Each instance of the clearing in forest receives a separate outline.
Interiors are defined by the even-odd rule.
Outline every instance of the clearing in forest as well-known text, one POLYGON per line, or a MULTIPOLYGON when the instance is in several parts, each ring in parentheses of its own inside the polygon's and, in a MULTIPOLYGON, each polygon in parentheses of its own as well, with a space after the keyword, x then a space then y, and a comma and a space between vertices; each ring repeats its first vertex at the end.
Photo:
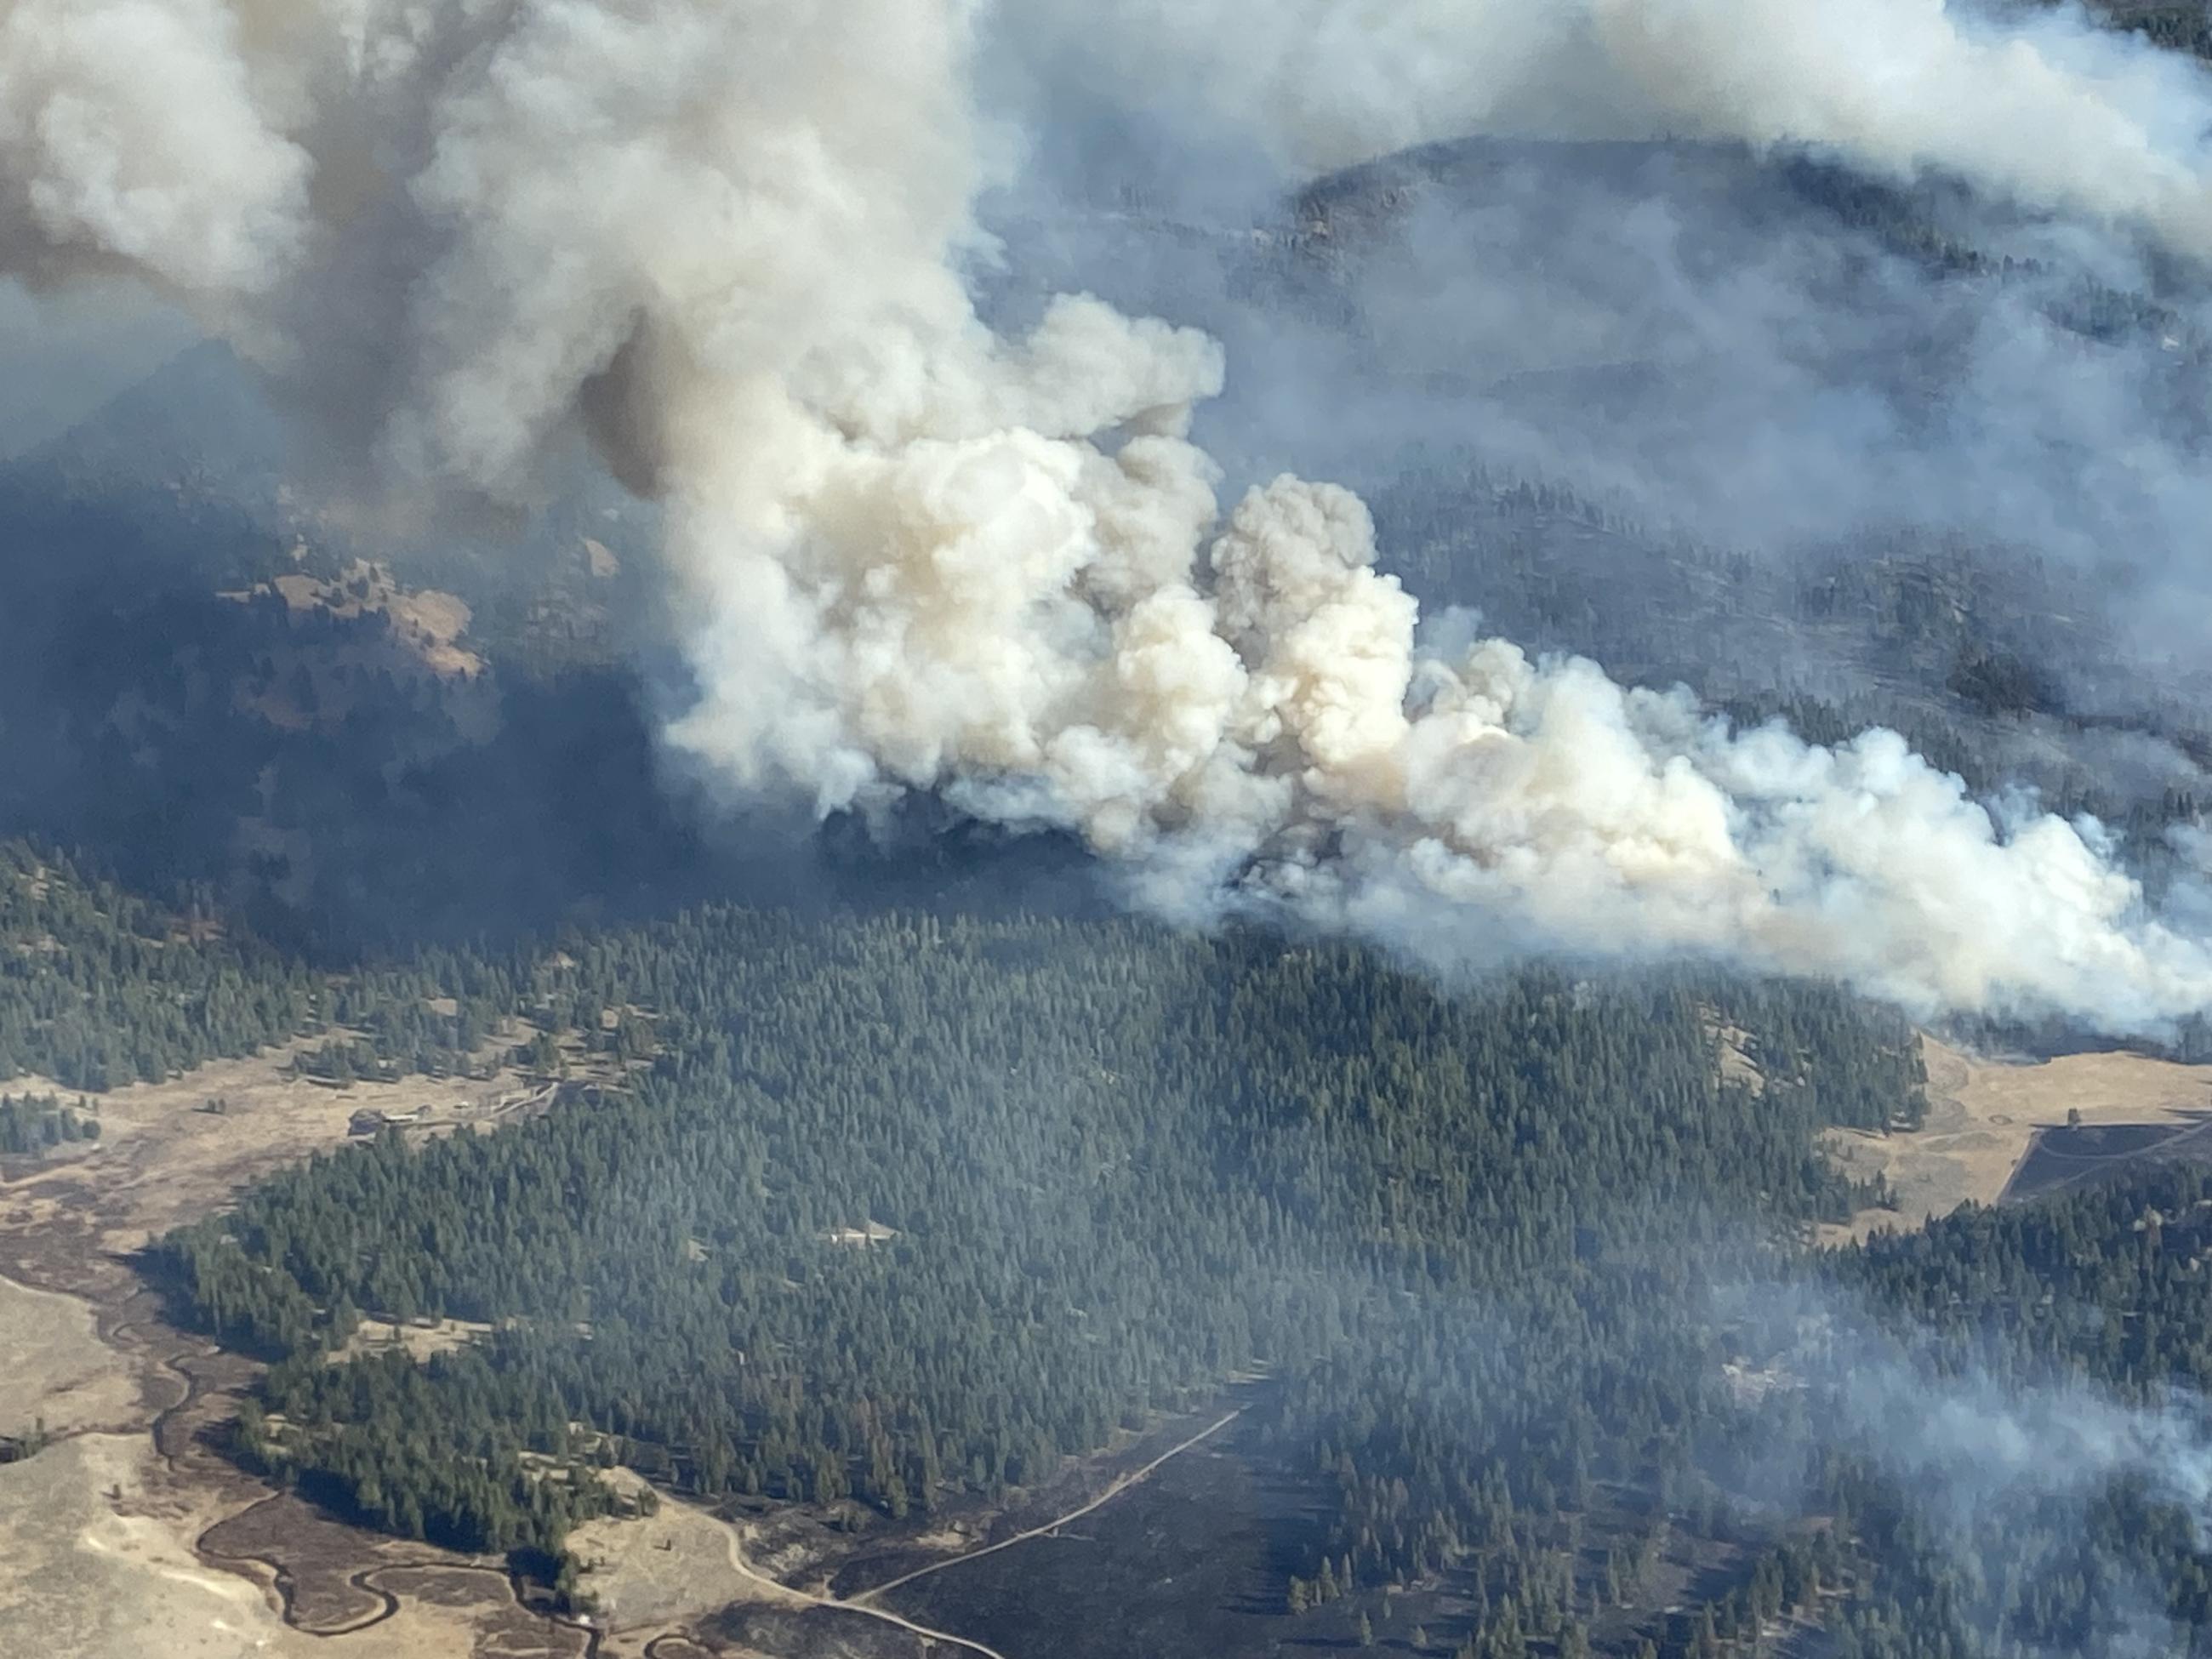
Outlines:
POLYGON ((2073 1112, 2086 1127, 2141 1124, 2190 1127, 2212 1110, 2212 1065, 2185 1065, 2124 1052, 2068 1054, 2035 1063, 1982 1058, 1923 1035, 1920 1042, 1928 1073, 1926 1121, 1919 1131, 1891 1133, 1838 1129, 1826 1132, 1823 1145, 1839 1169, 1863 1180, 1883 1176, 1895 1197, 1897 1208, 1863 1211, 1847 1226, 1822 1229, 1824 1242, 1863 1237, 1883 1227, 1902 1231, 1971 1201, 1994 1205, 2004 1193, 2041 1130, 2064 1130, 2073 1112))
MULTIPOLYGON (((349 1140, 356 1113, 422 1114, 411 1138, 492 1125, 543 1108, 552 1092, 513 1069, 482 1079, 420 1078, 337 1088, 294 1075, 289 1060, 319 1037, 91 1098, 102 1133, 38 1159, 8 1159, 0 1192, 0 1441, 24 1439, 42 1419, 52 1444, 0 1468, 0 1633, 34 1631, 50 1659, 233 1659, 257 1654, 273 1659, 454 1659, 475 1652, 580 1656, 586 1634, 519 1607, 503 1568, 338 1527, 234 1468, 214 1447, 254 1368, 170 1330, 130 1265, 130 1254, 164 1231, 221 1207, 256 1179, 349 1140), (343 1615, 335 1621, 306 1616, 327 1603, 343 1615), (210 1532, 250 1544, 218 1549, 210 1532), (297 1507, 280 1517, 263 1507, 272 1502, 297 1507)), ((439 1328, 365 1325, 361 1342, 398 1341, 419 1354, 467 1340, 471 1331, 451 1322, 439 1328)), ((15 1079, 8 1092, 76 1096, 40 1079, 15 1079)))
MULTIPOLYGON (((110 1253, 134 1250, 173 1227, 206 1214, 258 1180, 349 1139, 356 1115, 421 1115, 423 1131, 495 1121, 503 1109, 544 1092, 524 1073, 504 1070, 488 1079, 410 1077, 395 1083, 359 1081, 343 1089, 293 1074, 290 1060, 344 1032, 335 1031, 299 1040, 250 1059, 216 1061, 161 1083, 137 1084, 90 1098, 101 1138, 76 1144, 68 1154, 33 1162, 11 1160, 0 1183, 0 1272, 27 1235, 66 1219, 77 1243, 110 1253)), ((13 1094, 56 1094, 74 1105, 76 1094, 47 1080, 27 1077, 4 1085, 13 1094)))

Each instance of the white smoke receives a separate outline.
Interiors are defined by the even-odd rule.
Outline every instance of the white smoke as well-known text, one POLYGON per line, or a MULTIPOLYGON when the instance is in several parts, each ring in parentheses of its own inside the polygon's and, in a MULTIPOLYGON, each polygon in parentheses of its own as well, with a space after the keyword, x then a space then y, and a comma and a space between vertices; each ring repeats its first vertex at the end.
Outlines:
MULTIPOLYGON (((1969 1653, 2020 1651, 2008 1628, 2039 1573, 2056 1559, 2094 1561, 2094 1627, 2063 1652, 2163 1656, 2180 1650, 2162 1593, 2130 1574, 2097 1547, 2092 1513, 2118 1486, 2179 1511, 2200 1551, 2212 1534, 2212 1408, 2194 1390, 2172 1386, 2127 1399, 2063 1361, 2022 1364, 2014 1331, 1934 1329, 1876 1316, 1871 1306, 1837 1286, 1723 1283, 1713 1289, 1713 1309, 1733 1325, 1735 1386, 1754 1399, 1779 1389, 1802 1397, 1739 1434, 1738 1447, 1759 1447, 1765 1466, 1750 1478, 1757 1496, 1796 1507, 1808 1455, 1838 1450, 1886 1477, 1926 1547, 1945 1553, 1957 1570, 1952 1613, 1970 1635, 1969 1653), (1985 1573, 1984 1566, 2002 1558, 2013 1571, 1985 1573)), ((2127 1316, 2077 1309, 2091 1322, 2127 1316)))
POLYGON ((2028 205, 2130 226, 2197 258, 2212 257, 2212 86, 2197 64, 2095 25, 2077 5, 1981 7, 1949 0, 1568 0, 1532 6, 1505 0, 1402 0, 1384 8, 1340 0, 1287 0, 1262 32, 1237 0, 1100 0, 1095 6, 1025 10, 1018 25, 1093 70, 1243 127, 1284 165, 1312 172, 1340 167, 1413 144, 1486 131, 1550 137, 1704 137, 1831 149, 1864 170, 1906 178, 1932 168, 2028 205))
POLYGON ((2212 151, 2206 149, 2207 79, 2193 64, 2094 28, 2075 10, 1978 28, 1965 9, 1940 0, 1860 0, 1854 5, 1779 6, 1768 0, 1595 0, 1597 33, 1609 58, 1661 109, 1715 132, 1761 144, 1790 141, 1835 148, 1862 166, 1905 177, 1932 167, 2028 204, 2131 224, 2197 258, 2212 257, 2212 151))
MULTIPOLYGON (((1377 570, 1368 513, 1344 490, 1281 478, 1218 517, 1216 469, 1186 438, 1192 406, 1220 390, 1225 365, 1209 339, 1070 296, 1023 340, 998 339, 977 320, 958 272, 994 147, 968 95, 976 14, 963 0, 386 0, 264 5, 200 0, 0 0, 0 258, 33 277, 124 264, 252 341, 271 371, 414 478, 516 495, 564 439, 587 433, 623 479, 667 501, 670 571, 702 690, 675 738, 738 787, 805 791, 825 812, 935 789, 981 816, 1068 826, 1142 874, 1161 902, 1202 906, 1228 882, 1394 938, 1499 939, 1595 954, 1689 951, 1843 977, 1917 1009, 2061 1011, 2131 1031, 2212 1004, 2212 952, 2153 917, 2096 826, 1983 807, 1884 732, 1823 751, 1774 730, 1733 734, 1681 696, 1622 690, 1589 662, 1532 662, 1505 641, 1425 649, 1413 599, 1377 570)), ((2192 247, 2193 153, 2124 107, 2140 91, 2202 98, 2189 76, 2141 53, 2053 55, 1965 36, 1933 3, 1784 5, 1778 0, 1602 0, 1565 32, 1598 54, 1579 87, 1638 75, 1717 131, 1829 142, 1888 167, 1938 162, 2045 203, 2136 219, 2192 247), (1729 22, 1832 46, 1776 45, 1764 80, 1729 22), (1986 132, 1973 110, 2049 132, 1986 132)), ((1468 78, 1427 88, 1420 122, 1497 113, 1462 94, 1486 77, 1536 97, 1553 31, 1533 24, 1468 78)), ((1446 29, 1407 36, 1423 64, 1451 44, 1446 29)), ((1349 37, 1318 12, 1312 40, 1349 37)))
POLYGON ((137 268, 178 292, 220 307, 279 283, 303 252, 309 158, 264 117, 245 54, 247 18, 223 0, 136 0, 131 3, 82 4, 82 0, 9 0, 0 18, 0 257, 46 276, 83 265, 137 268))

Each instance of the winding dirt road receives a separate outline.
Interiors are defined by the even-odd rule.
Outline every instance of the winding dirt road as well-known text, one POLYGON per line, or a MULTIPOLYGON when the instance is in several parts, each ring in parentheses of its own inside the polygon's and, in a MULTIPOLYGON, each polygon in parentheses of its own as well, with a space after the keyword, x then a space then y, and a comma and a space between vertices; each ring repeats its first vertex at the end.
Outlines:
POLYGON ((727 1530, 731 1565, 742 1576, 774 1592, 775 1597, 807 1607, 849 1613, 888 1623, 932 1642, 983 1656, 983 1659, 1007 1659, 1006 1656, 981 1643, 921 1625, 888 1610, 864 1606, 858 1602, 796 1589, 756 1568, 745 1559, 737 1529, 733 1526, 727 1530))

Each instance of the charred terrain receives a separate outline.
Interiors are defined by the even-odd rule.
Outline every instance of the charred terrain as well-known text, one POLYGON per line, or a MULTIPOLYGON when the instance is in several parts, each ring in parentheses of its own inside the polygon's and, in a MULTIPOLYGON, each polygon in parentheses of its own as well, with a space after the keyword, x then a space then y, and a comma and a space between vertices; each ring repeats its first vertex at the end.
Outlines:
MULTIPOLYGON (((892 668, 835 720, 697 629, 723 593, 676 473, 702 410, 630 406, 713 379, 687 311, 602 343, 527 491, 394 502, 283 367, 210 339, 0 468, 0 1650, 74 1659, 249 1655, 600 1659, 1249 1659, 1362 1650, 1443 1659, 1911 1659, 2212 1652, 2212 1025, 2189 993, 2203 951, 2212 692, 2198 626, 2212 294, 2191 260, 1927 165, 1856 167, 1848 145, 1649 137, 1457 138, 1249 191, 1159 165, 1105 118, 994 194, 945 276, 992 368, 1133 340, 1203 381, 1209 347, 1060 307, 1069 291, 1210 330, 1232 364, 1222 397, 1116 388, 1006 439, 809 410, 839 489, 741 505, 860 546, 801 650, 892 668), (923 727, 872 741, 991 647, 1000 521, 945 532, 994 471, 925 477, 911 516, 875 518, 886 474, 988 441, 1121 534, 1257 483, 1189 594, 1101 560, 1036 610, 1070 684, 1175 609, 1270 613, 1133 651, 1097 684, 1150 695, 1237 677, 1133 737, 1119 708, 1054 732, 1033 777, 923 727), (1432 814, 1410 756, 1483 722, 1504 830, 1432 814), (1969 849, 1898 885, 1796 830, 1935 802, 1867 859, 1969 849), (1147 798, 1139 775, 1212 717, 1225 769, 1147 798), (1668 886, 1747 823, 1778 825, 1738 884, 1668 886), (851 617, 968 561, 994 578, 869 629, 851 617), (1311 579, 1324 621, 1379 606, 1372 632, 1312 637, 1279 610, 1311 579), (1083 813, 1050 796, 1115 744, 1108 790, 1083 813), (1291 556, 1316 520, 1345 533, 1320 580, 1291 556), (1705 817, 1638 817, 1721 778, 1705 817), (1358 669, 1380 663, 1387 719, 1360 717, 1358 669), (1358 503, 1272 478, 1291 468, 1358 487, 1358 503), (1632 787, 1575 767, 1630 750, 1632 787), (1992 901, 1977 875, 2035 857, 1992 901)), ((2178 52, 2209 49, 2195 11, 2116 6, 2104 21, 2178 52)))

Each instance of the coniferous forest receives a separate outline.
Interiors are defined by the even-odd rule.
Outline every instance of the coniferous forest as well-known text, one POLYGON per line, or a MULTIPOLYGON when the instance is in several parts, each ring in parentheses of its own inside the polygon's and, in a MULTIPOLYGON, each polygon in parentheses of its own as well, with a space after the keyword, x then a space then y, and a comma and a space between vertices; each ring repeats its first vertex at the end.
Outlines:
POLYGON ((276 1176, 155 1253, 191 1318, 270 1366, 234 1431, 234 1455, 368 1525, 468 1549, 556 1560, 569 1528, 617 1501, 595 1472, 620 1462, 677 1495, 865 1508, 889 1524, 1018 1492, 1128 1430, 1239 1392, 1246 1450, 1320 1495, 1323 1522, 1279 1586, 1285 1608, 1324 1620, 1396 1591, 1451 1584, 1472 1613, 1423 1632, 1435 1650, 1472 1655, 1771 1652, 1822 1631, 1820 1651, 1862 1656, 2118 1651, 2127 1639, 2212 1651, 2212 1567, 2183 1476, 2135 1457, 2046 1482, 1942 1462, 1917 1426, 1962 1413, 2027 1437, 2137 1432, 2187 1466, 2212 1352, 2203 1311, 2212 1243, 2212 1173, 2185 1165, 1823 1252, 1812 1230, 1887 1197, 1846 1183, 1818 1152, 1824 1127, 1906 1132, 1924 1109, 1918 1051, 1904 1022, 1833 988, 1675 971, 1591 978, 1534 969, 1451 987, 1358 947, 1242 929, 1200 937, 1132 921, 706 907, 648 927, 574 932, 539 946, 438 950, 343 973, 309 969, 192 907, 138 899, 51 849, 10 846, 3 960, 0 1039, 14 1066, 70 1085, 0 1102, 0 1153, 52 1156, 98 1134, 98 1089, 298 1036, 297 1064, 323 1078, 456 1069, 503 1044, 549 1071, 589 1053, 622 1079, 496 1132, 410 1141, 392 1131, 276 1176), (421 1364, 391 1348, 340 1352, 367 1316, 470 1321, 477 1339, 421 1364), (1668 1563, 1708 1561, 1687 1594, 1668 1563))
MULTIPOLYGON (((411 968, 314 982, 302 1026, 342 1018, 364 1064, 415 1070, 510 1019, 605 1051, 628 1081, 497 1133, 410 1143, 393 1132, 267 1181, 236 1209, 164 1240, 159 1254, 196 1319, 271 1366, 235 1437, 240 1458, 376 1527, 472 1549, 557 1555, 569 1526, 614 1501, 592 1472, 619 1462, 679 1495, 864 1505, 890 1522, 1024 1486, 1162 1412, 1200 1407, 1242 1378, 1261 1453, 1326 1494, 1327 1529, 1280 1591, 1292 1610, 1447 1580, 1469 1588, 1477 1613, 1431 1640, 1470 1654, 1761 1651, 1818 1627, 1838 1654, 2082 1651, 2148 1617, 2185 1644, 2212 1627, 2212 1567, 2186 1511, 2136 1476, 1992 1497, 1989 1524, 1952 1525, 1875 1436, 1844 1434, 1861 1346, 1915 1413, 1960 1389, 2096 1389, 2147 1408, 2203 1380, 2205 1176, 2186 1167, 2025 1209, 1978 1212, 1837 1254, 1808 1249, 1812 1227, 1885 1197, 1846 1185, 1817 1152, 1822 1127, 1907 1129, 1923 1109, 1918 1053, 1904 1023, 1832 988, 1675 973, 1589 980, 1540 969, 1449 988, 1358 947, 1239 931, 1200 938, 1133 922, 711 908, 491 960, 450 951, 411 968), (479 1339, 421 1364, 392 1350, 337 1355, 362 1316, 474 1321, 479 1339), (1722 1562, 1689 1608, 1655 1605, 1663 1558, 1691 1548, 1722 1562), (434 1032, 407 1016, 441 975, 469 991, 434 1032)), ((290 983, 243 949, 242 984, 290 983)))
MULTIPOLYGON (((0 461, 0 1182, 128 1160, 136 1126, 113 1094, 257 1056, 346 1140, 152 1241, 134 1263, 180 1325, 258 1363, 237 1419, 194 1442, 349 1523, 507 1562, 577 1613, 578 1527, 672 1498, 852 1544, 837 1572, 992 1528, 1238 1408, 1211 1449, 1292 1519, 1240 1593, 1264 1642, 1154 1653, 1109 1628, 1054 1658, 1218 1659, 1376 1647, 1425 1659, 2212 1659, 2212 1169, 2177 1164, 1835 1243, 1896 1195, 1842 1174, 1822 1137, 1911 1133, 1930 1113, 1919 1036, 1904 1015, 1827 983, 1762 980, 1709 963, 1536 963, 1470 911, 1468 956, 1510 964, 1456 979, 1256 913, 1199 931, 1136 920, 1072 837, 962 820, 957 790, 822 823, 699 782, 663 740, 689 690, 655 547, 663 509, 591 468, 532 513, 368 513, 303 453, 240 356, 210 340, 48 449, 0 461), (529 1078, 530 1109, 395 1125, 356 1083, 529 1078), (441 1323, 422 1358, 386 1328, 441 1323)), ((993 329, 1063 290, 1220 333, 1236 371, 1194 427, 1233 489, 1289 468, 1355 486, 1373 507, 1382 564, 1448 635, 1458 608, 1533 653, 1583 653, 1629 688, 1687 689, 1738 733, 1778 720, 1812 744, 1888 728, 1978 802, 2098 819, 2152 912, 2212 871, 2212 722, 2193 616, 2212 314, 2192 276, 2136 247, 2084 260, 2051 222, 1969 211, 1973 180, 1867 173, 1823 147, 1665 138, 1556 143, 1492 132, 1378 156, 1210 223, 1186 178, 1091 179, 1107 206, 982 229, 968 283, 993 329), (2106 525, 2166 470, 2186 488, 2106 525)), ((2092 0, 2087 14, 2212 61, 2205 7, 2092 0)), ((1995 1051, 2081 1036, 1960 1018, 1942 1036, 1995 1051)), ((2212 1056, 2203 1012, 2157 1033, 2169 1054, 2212 1056)), ((1114 173, 1108 121, 1065 146, 1114 173)), ((571 426, 616 413, 611 364, 571 426)), ((647 314, 617 363, 660 351, 647 314)))

